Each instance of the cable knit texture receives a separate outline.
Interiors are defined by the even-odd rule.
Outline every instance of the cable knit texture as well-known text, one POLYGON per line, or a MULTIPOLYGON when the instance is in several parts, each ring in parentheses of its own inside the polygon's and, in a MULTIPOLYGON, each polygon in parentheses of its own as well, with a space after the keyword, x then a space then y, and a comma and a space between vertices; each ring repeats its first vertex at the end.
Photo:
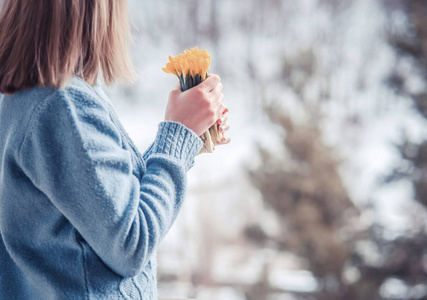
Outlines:
POLYGON ((160 122, 156 139, 144 154, 140 153, 122 127, 111 103, 98 85, 93 88, 80 79, 74 78, 67 87, 61 89, 35 88, 12 95, 0 95, 0 299, 130 299, 157 300, 156 265, 155 253, 159 244, 172 225, 182 205, 186 186, 186 173, 194 163, 194 159, 202 146, 202 142, 196 134, 181 124, 173 122, 160 122))

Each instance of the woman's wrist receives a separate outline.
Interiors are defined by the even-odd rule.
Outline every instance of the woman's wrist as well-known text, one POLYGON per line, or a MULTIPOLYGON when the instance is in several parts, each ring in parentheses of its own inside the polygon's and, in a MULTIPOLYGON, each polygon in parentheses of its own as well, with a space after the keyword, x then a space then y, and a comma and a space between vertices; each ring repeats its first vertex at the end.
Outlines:
POLYGON ((194 158, 202 147, 203 143, 199 136, 194 132, 183 124, 173 121, 164 121, 159 124, 158 132, 153 147, 152 154, 165 154, 182 161, 185 165, 187 170, 191 168, 194 163, 194 158))

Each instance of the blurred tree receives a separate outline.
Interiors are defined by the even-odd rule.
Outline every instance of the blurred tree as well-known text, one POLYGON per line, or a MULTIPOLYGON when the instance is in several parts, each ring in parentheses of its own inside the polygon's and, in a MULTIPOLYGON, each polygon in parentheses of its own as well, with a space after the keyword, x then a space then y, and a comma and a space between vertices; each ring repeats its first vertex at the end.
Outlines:
MULTIPOLYGON (((390 43, 400 54, 402 59, 408 58, 412 60, 418 68, 424 82, 427 82, 427 6, 425 1, 421 0, 412 0, 408 1, 401 1, 401 6, 407 17, 408 21, 408 32, 406 34, 396 33, 390 33, 390 43)), ((427 141, 417 144, 412 143, 406 140, 399 148, 404 164, 397 166, 393 173, 387 179, 388 182, 405 178, 410 180, 414 186, 415 196, 416 200, 427 207, 427 141)), ((411 92, 406 84, 406 75, 397 69, 390 76, 388 81, 389 85, 398 93, 404 95, 413 99, 416 108, 423 117, 427 119, 427 87, 421 91, 411 92)))
MULTIPOLYGON (((312 295, 319 300, 344 299, 348 300, 413 299, 427 299, 426 272, 427 253, 426 249, 427 237, 424 226, 415 229, 413 234, 391 240, 386 238, 382 228, 377 225, 361 230, 357 210, 349 200, 337 170, 338 165, 333 156, 333 151, 323 144, 319 128, 321 99, 328 96, 328 84, 312 100, 306 96, 311 80, 317 80, 320 74, 327 83, 327 73, 323 75, 313 51, 309 50, 290 61, 285 60, 283 80, 301 100, 308 117, 305 125, 295 122, 289 114, 277 107, 266 109, 270 119, 280 127, 284 150, 281 157, 262 148, 258 149, 262 162, 257 169, 248 171, 252 182, 260 191, 267 207, 274 211, 280 223, 281 233, 271 238, 255 225, 247 226, 246 237, 261 245, 272 239, 278 251, 290 251, 303 260, 303 267, 312 272, 319 282, 319 290, 312 295), (405 287, 398 296, 390 294, 386 287, 391 279, 398 280, 405 287)), ((409 29, 400 34, 390 34, 390 43, 399 53, 400 59, 410 58, 418 68, 423 80, 427 83, 427 4, 422 0, 393 2, 393 9, 399 9, 406 15, 409 29)), ((402 179, 410 180, 414 187, 416 201, 427 207, 427 141, 417 144, 406 141, 399 148, 403 161, 386 179, 387 184, 402 179)), ((419 113, 427 118, 427 89, 413 93, 407 87, 405 75, 396 70, 389 77, 388 83, 396 93, 412 98, 419 113)))
MULTIPOLYGON (((403 32, 390 32, 389 42, 399 54, 401 60, 408 59, 416 66, 416 70, 424 83, 427 83, 427 6, 424 0, 399 0, 397 7, 405 14, 407 21, 407 29, 403 32)), ((393 275, 403 281, 411 287, 423 286, 424 292, 418 297, 409 295, 406 299, 427 299, 427 286, 425 285, 427 273, 426 263, 427 258, 426 244, 427 240, 426 225, 424 221, 420 224, 414 223, 413 236, 403 237, 393 243, 393 258, 387 267, 394 270, 393 275)), ((403 179, 408 180, 412 183, 414 191, 414 199, 427 209, 427 140, 418 143, 410 142, 408 137, 404 137, 404 142, 398 146, 402 161, 385 180, 386 184, 403 179)), ((425 118, 427 118, 427 89, 426 85, 422 90, 412 91, 407 83, 407 75, 397 68, 389 77, 388 84, 398 94, 412 99, 416 110, 425 118)), ((414 215, 414 219, 418 216, 414 215)))
POLYGON ((330 150, 322 144, 320 132, 316 126, 296 125, 290 117, 273 108, 268 115, 287 132, 283 136, 284 145, 289 152, 289 157, 278 159, 276 155, 272 155, 265 150, 260 149, 262 167, 251 172, 251 178, 255 186, 261 191, 266 205, 270 208, 279 216, 282 232, 275 239, 279 250, 291 251, 305 262, 305 267, 315 275, 322 289, 318 294, 318 299, 343 299, 345 288, 341 279, 345 266, 350 254, 349 246, 345 240, 345 230, 349 225, 349 221, 357 215, 357 210, 349 200, 337 170, 337 165, 331 155, 330 150))
MULTIPOLYGON (((282 158, 262 148, 259 149, 261 160, 260 168, 250 171, 250 177, 253 183, 261 192, 266 205, 277 214, 281 229, 281 233, 273 238, 279 251, 290 251, 303 260, 305 268, 311 271, 316 277, 321 288, 315 297, 320 300, 347 299, 347 285, 343 282, 342 277, 351 253, 350 245, 346 239, 349 235, 351 223, 358 217, 358 211, 349 199, 337 170, 338 165, 333 156, 333 151, 324 145, 319 127, 319 109, 320 101, 314 101, 306 92, 311 80, 315 79, 320 71, 313 50, 304 51, 295 59, 285 61, 284 74, 283 79, 299 98, 309 116, 306 124, 297 124, 288 114, 276 107, 267 108, 267 113, 271 120, 283 129, 281 135, 285 151, 282 158)), ((252 226, 245 231, 247 236, 260 242, 266 239, 264 234, 252 226)), ((325 85, 318 100, 327 93, 328 86, 325 85)))

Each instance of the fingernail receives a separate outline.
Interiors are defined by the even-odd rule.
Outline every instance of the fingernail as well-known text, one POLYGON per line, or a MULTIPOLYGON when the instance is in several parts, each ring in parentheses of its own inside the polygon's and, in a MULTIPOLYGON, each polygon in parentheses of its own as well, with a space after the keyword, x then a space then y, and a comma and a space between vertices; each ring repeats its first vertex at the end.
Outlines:
POLYGON ((230 142, 231 138, 229 136, 225 136, 223 139, 223 143, 225 143, 225 144, 230 142))
POLYGON ((225 125, 221 125, 223 126, 220 126, 220 131, 223 132, 226 130, 226 126, 225 125))
POLYGON ((225 116, 222 116, 219 120, 219 124, 220 124, 224 123, 225 119, 225 116))

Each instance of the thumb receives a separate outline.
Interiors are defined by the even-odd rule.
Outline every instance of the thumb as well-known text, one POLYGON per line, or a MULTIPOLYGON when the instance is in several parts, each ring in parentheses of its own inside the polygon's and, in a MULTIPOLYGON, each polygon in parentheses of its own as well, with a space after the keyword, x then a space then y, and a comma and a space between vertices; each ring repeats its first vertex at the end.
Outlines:
POLYGON ((169 96, 174 98, 178 97, 181 93, 181 88, 179 83, 176 83, 172 89, 170 91, 169 96))
POLYGON ((181 86, 179 82, 178 82, 174 85, 173 90, 177 90, 181 91, 181 86))

